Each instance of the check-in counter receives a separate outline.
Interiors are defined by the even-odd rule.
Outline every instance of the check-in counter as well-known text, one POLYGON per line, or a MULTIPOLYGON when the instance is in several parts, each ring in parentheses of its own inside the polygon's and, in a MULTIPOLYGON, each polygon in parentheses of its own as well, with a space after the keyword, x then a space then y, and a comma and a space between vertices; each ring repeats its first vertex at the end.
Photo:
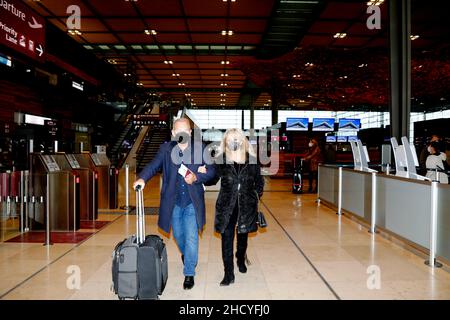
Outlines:
POLYGON ((79 211, 77 208, 77 202, 78 198, 77 191, 76 175, 73 173, 69 164, 63 155, 45 155, 36 153, 31 155, 31 167, 30 165, 31 183, 30 193, 35 199, 32 200, 32 209, 29 213, 31 220, 31 230, 44 229, 49 217, 49 227, 50 231, 75 231, 79 229, 80 223, 79 211), (44 198, 44 203, 38 200, 44 198))
POLYGON ((64 154, 73 171, 76 172, 79 180, 80 192, 80 200, 79 204, 80 208, 80 220, 96 220, 98 216, 98 206, 97 195, 98 197, 97 188, 97 181, 95 167, 89 155, 87 154, 64 154))
POLYGON ((437 216, 436 233, 432 238, 432 182, 411 179, 378 173, 374 174, 342 167, 341 193, 341 200, 339 204, 339 170, 338 166, 322 165, 319 168, 319 199, 331 207, 342 208, 342 212, 351 214, 370 225, 374 224, 376 228, 387 232, 427 253, 431 246, 431 240, 434 236, 436 240, 436 257, 450 263, 450 185, 437 183, 437 216))
POLYGON ((113 209, 117 208, 118 178, 118 170, 111 166, 110 160, 108 158, 105 154, 98 153, 89 154, 96 168, 98 175, 98 209, 113 209))

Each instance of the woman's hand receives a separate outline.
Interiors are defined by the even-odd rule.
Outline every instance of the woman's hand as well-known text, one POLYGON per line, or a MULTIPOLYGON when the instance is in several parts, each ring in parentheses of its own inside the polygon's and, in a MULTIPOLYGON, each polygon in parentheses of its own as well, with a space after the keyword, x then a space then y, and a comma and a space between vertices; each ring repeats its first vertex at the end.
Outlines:
POLYGON ((204 165, 199 167, 198 168, 198 172, 201 173, 206 174, 207 172, 206 165, 204 165))

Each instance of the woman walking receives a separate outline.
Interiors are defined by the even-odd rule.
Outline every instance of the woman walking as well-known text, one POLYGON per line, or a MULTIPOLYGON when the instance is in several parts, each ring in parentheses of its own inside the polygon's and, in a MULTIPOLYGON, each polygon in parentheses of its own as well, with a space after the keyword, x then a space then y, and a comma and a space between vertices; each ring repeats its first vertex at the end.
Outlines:
POLYGON ((233 247, 234 238, 236 232, 237 244, 236 256, 238 269, 242 273, 247 273, 247 268, 245 264, 248 239, 248 233, 257 231, 257 220, 258 202, 263 193, 264 185, 264 180, 261 174, 261 169, 257 162, 256 155, 241 129, 228 129, 225 134, 220 147, 220 152, 216 158, 216 175, 215 184, 221 178, 221 185, 216 204, 215 221, 215 231, 221 234, 222 246, 222 255, 225 274, 223 279, 220 283, 221 286, 227 286, 235 281, 234 270, 233 247))

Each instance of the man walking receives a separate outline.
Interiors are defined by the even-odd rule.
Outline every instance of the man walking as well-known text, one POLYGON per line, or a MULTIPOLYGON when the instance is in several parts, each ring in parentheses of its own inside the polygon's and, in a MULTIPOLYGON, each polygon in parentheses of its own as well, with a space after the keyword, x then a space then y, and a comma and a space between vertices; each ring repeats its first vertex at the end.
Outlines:
POLYGON ((174 122, 172 133, 173 141, 161 145, 156 156, 138 175, 138 180, 134 182, 133 187, 139 185, 143 188, 147 182, 162 168, 163 172, 163 181, 161 195, 158 225, 162 230, 169 234, 172 228, 175 240, 182 255, 181 257, 184 264, 183 272, 185 277, 183 285, 184 289, 191 289, 194 285, 195 270, 198 260, 198 247, 199 235, 202 231, 205 224, 205 205, 203 184, 215 176, 215 170, 211 162, 206 163, 203 155, 204 147, 201 141, 195 143, 192 138, 192 132, 189 120, 185 118, 180 118, 174 122), (206 165, 206 173, 200 173, 197 168, 206 165), (194 148, 194 144, 199 144, 200 148, 194 148))

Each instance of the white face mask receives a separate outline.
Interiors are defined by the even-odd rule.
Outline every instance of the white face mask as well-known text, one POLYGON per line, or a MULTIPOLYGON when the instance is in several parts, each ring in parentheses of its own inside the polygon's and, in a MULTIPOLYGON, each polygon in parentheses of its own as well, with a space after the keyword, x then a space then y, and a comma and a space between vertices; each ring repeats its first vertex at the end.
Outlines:
POLYGON ((310 147, 313 147, 314 144, 311 142, 307 145, 310 147))
POLYGON ((432 150, 430 146, 427 148, 428 153, 430 153, 431 155, 432 151, 432 150))

